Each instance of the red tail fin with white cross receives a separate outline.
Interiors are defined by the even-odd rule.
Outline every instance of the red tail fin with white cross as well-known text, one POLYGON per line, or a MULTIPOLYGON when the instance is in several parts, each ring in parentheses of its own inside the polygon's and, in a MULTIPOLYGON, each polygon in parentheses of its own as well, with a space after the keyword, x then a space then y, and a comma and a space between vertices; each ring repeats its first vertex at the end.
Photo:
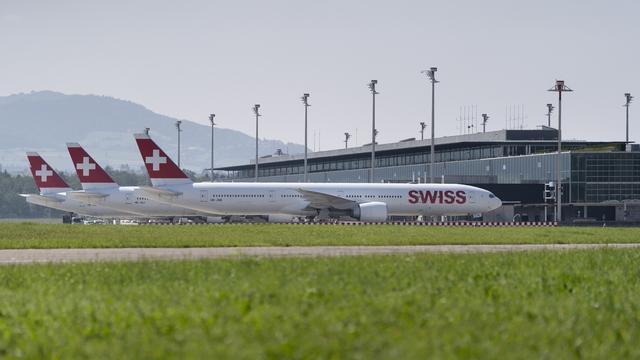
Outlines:
POLYGON ((180 184, 193 183, 190 179, 148 135, 143 133, 134 135, 144 163, 150 178, 153 186, 163 186, 180 184))
POLYGON ((94 159, 77 143, 67 143, 67 147, 75 170, 84 190, 110 188, 117 187, 118 185, 94 159))
POLYGON ((68 185, 44 159, 36 152, 28 152, 27 157, 30 164, 30 168, 32 175, 41 195, 53 194, 56 193, 70 191, 71 189, 68 185))

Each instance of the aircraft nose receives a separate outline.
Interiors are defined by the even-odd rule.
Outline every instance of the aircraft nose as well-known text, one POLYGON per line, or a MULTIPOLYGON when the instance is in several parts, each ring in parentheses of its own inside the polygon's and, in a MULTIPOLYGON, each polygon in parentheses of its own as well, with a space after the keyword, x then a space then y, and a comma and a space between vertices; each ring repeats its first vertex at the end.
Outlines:
POLYGON ((502 205, 502 201, 497 197, 494 198, 493 209, 495 209, 500 208, 502 205))
POLYGON ((489 201, 488 204, 489 211, 491 211, 500 208, 502 205, 502 201, 496 196, 492 193, 491 192, 487 192, 489 201))

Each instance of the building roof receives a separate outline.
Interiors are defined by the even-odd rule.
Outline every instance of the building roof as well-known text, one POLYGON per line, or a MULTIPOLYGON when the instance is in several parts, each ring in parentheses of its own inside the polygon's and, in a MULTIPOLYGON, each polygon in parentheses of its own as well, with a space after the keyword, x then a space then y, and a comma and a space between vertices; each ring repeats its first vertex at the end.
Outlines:
MULTIPOLYGON (((512 143, 555 143, 557 139, 557 130, 552 128, 545 127, 541 129, 529 130, 501 130, 488 132, 449 136, 435 138, 435 149, 472 147, 484 145, 512 143)), ((371 143, 360 146, 344 149, 340 149, 312 152, 308 152, 308 160, 342 157, 351 157, 371 153, 371 143)), ((403 152, 412 149, 428 149, 431 144, 431 139, 420 140, 409 139, 398 142, 383 144, 376 144, 376 153, 403 152)), ((260 165, 302 161, 305 154, 286 154, 275 156, 267 156, 259 159, 260 165)), ((591 142, 584 140, 563 140, 563 143, 572 144, 625 144, 621 141, 591 142)), ((255 160, 250 160, 248 164, 240 164, 231 166, 216 168, 218 170, 235 170, 255 166, 255 160)))

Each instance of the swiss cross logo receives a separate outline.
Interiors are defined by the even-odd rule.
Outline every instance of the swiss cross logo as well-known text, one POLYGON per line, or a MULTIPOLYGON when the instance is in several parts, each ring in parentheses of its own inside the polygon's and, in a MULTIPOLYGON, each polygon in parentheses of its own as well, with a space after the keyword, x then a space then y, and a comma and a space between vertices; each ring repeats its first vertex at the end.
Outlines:
POLYGON ((152 155, 153 156, 147 157, 145 159, 145 163, 147 164, 151 164, 152 166, 152 170, 155 171, 159 171, 160 169, 160 165, 162 164, 166 164, 167 162, 167 158, 168 157, 160 156, 160 150, 158 149, 154 149, 152 155))
POLYGON ((35 175, 40 178, 43 183, 46 182, 47 182, 48 177, 53 176, 53 171, 49 170, 46 164, 42 164, 40 169, 35 171, 35 175))
POLYGON ((90 158, 88 157, 83 157, 83 162, 81 163, 76 164, 76 169, 78 170, 82 170, 82 176, 87 177, 90 175, 90 171, 96 169, 96 164, 90 162, 90 158))

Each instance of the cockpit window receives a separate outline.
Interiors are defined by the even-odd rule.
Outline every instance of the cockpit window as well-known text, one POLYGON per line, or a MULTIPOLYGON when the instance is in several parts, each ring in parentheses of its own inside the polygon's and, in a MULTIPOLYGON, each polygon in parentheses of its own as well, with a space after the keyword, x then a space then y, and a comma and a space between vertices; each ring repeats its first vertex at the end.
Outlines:
POLYGON ((491 193, 489 194, 489 198, 495 198, 495 195, 491 193))

